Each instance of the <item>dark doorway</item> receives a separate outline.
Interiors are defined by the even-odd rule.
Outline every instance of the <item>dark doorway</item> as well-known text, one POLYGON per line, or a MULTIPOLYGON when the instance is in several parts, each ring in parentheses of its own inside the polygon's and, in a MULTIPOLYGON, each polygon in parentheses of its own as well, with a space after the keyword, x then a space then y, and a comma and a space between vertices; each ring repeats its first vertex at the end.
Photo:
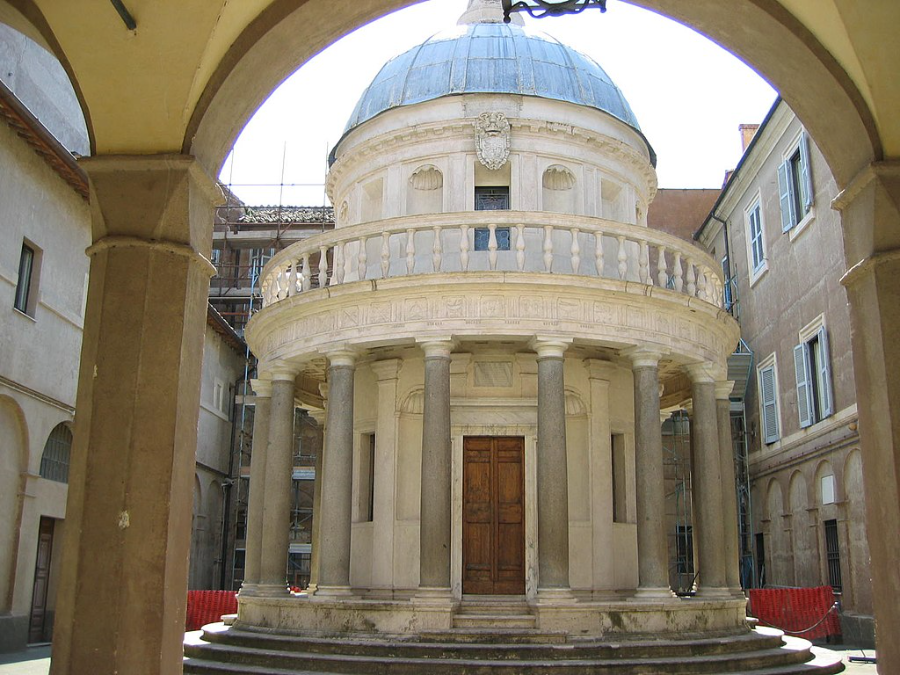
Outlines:
POLYGON ((47 601, 55 519, 44 517, 40 517, 39 536, 36 560, 28 642, 32 643, 49 641, 49 627, 46 620, 47 610, 47 601))

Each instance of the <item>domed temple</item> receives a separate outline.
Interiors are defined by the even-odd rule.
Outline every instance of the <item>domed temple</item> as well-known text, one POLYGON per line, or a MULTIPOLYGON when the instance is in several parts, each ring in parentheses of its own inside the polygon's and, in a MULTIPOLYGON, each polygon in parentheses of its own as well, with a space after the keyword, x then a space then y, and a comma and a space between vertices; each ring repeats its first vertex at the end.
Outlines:
POLYGON ((388 62, 362 95, 332 156, 327 190, 336 212, 335 228, 280 250, 262 273, 263 308, 252 318, 245 335, 259 361, 245 574, 237 616, 229 632, 302 636, 362 635, 404 640, 484 630, 593 639, 749 636, 738 572, 737 525, 726 360, 739 340, 739 326, 723 308, 723 278, 717 260, 680 238, 647 227, 647 212, 657 190, 654 153, 622 93, 596 62, 544 34, 501 21, 498 1, 474 0, 459 24, 388 62), (686 406, 691 410, 693 533, 699 572, 694 597, 679 598, 670 590, 661 420, 686 406), (288 539, 283 517, 290 509, 293 410, 296 403, 324 424, 324 451, 317 473, 312 580, 306 595, 292 595, 284 584, 288 539))

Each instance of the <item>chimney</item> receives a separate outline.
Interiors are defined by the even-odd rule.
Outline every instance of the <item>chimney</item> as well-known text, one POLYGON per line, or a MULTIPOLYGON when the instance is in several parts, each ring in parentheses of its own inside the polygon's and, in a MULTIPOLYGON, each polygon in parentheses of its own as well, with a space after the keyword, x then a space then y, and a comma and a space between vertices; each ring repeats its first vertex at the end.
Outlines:
POLYGON ((742 147, 742 151, 745 151, 754 137, 760 126, 759 124, 742 124, 738 126, 741 134, 742 147))

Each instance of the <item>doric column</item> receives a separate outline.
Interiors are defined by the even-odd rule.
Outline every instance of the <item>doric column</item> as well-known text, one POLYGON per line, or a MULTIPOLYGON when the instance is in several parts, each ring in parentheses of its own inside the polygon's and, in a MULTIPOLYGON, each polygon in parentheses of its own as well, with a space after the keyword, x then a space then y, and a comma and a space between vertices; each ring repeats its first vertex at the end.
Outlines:
POLYGON ((387 359, 372 363, 371 368, 377 379, 377 414, 375 430, 375 451, 373 511, 372 515, 374 540, 378 542, 372 553, 372 585, 378 587, 393 588, 394 554, 395 488, 397 441, 397 390, 398 376, 402 363, 401 359, 387 359))
POLYGON ((699 559, 699 581, 698 596, 721 596, 727 594, 725 572, 723 508, 720 462, 720 446, 716 411, 715 382, 706 364, 697 364, 687 367, 692 381, 692 401, 693 407, 692 430, 692 501, 694 512, 694 545, 699 559))
POLYGON ((78 411, 70 471, 63 556, 54 629, 53 672, 57 675, 118 672, 139 675, 181 671, 185 611, 201 370, 209 278, 215 272, 209 261, 214 205, 222 200, 221 191, 191 156, 182 155, 100 156, 79 160, 90 181, 93 243, 87 252, 91 259, 76 407, 78 411))
POLYGON ((660 397, 658 369, 661 352, 649 349, 637 348, 626 353, 632 362, 634 393, 635 463, 639 585, 635 595, 637 599, 672 598, 668 577, 668 554, 665 524, 665 496, 664 469, 660 415, 660 397))
POLYGON ((316 596, 350 594, 350 574, 352 487, 354 404, 354 385, 356 354, 350 350, 345 349, 328 353, 328 395, 322 481, 320 531, 318 538, 320 550, 318 560, 319 570, 317 582, 316 596))
MULTIPOLYGON (((322 443, 316 456, 315 465, 315 477, 313 499, 313 510, 311 539, 310 580, 307 588, 308 594, 314 594, 318 585, 319 553, 320 549, 319 540, 321 517, 321 498, 323 475, 325 424, 326 415, 325 410, 313 410, 308 413, 316 422, 321 431, 322 443)), ((322 383, 320 387, 323 403, 327 400, 327 384, 322 383)))
POLYGON ((740 575, 738 515, 734 459, 734 450, 731 429, 730 395, 734 385, 732 381, 716 382, 715 389, 718 437, 719 441, 721 485, 723 503, 722 514, 724 546, 723 547, 726 585, 733 594, 742 594, 740 575))
POLYGON ((289 547, 290 515, 292 498, 294 398, 296 371, 288 368, 279 368, 272 371, 272 385, 268 449, 266 453, 266 464, 262 540, 262 552, 260 558, 260 575, 256 594, 271 596, 287 595, 286 571, 289 547))
POLYGON ((424 394, 421 478, 420 561, 420 591, 427 593, 449 594, 451 559, 451 450, 450 427, 450 354, 454 344, 450 339, 422 341, 421 346, 425 354, 424 394))
POLYGON ((571 341, 538 338, 531 345, 538 355, 537 466, 538 538, 538 593, 569 592, 569 540, 568 495, 564 371, 564 353, 571 341))
POLYGON ((266 478, 266 461, 269 438, 270 415, 272 384, 270 380, 256 379, 251 381, 255 397, 252 446, 250 470, 249 497, 246 528, 245 565, 244 577, 240 591, 243 595, 253 594, 259 582, 262 546, 262 534, 264 518, 264 501, 266 478))
POLYGON ((897 590, 900 586, 900 527, 900 416, 900 341, 897 337, 900 326, 900 251, 896 235, 900 230, 900 161, 876 162, 863 169, 832 203, 841 212, 847 272, 840 282, 846 287, 850 310, 850 329, 859 421, 859 434, 863 464, 868 542, 870 548, 872 589, 876 624, 883 627, 877 642, 879 671, 885 673, 900 672, 900 640, 891 639, 892 627, 900 626, 900 604, 897 600, 897 590))

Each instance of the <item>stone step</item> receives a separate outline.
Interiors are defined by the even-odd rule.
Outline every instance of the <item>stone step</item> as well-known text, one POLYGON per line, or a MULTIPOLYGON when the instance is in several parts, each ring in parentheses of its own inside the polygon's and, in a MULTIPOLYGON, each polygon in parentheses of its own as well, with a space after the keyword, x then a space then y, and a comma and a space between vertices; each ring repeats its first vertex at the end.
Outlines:
MULTIPOLYGON (((403 640, 386 643, 381 647, 396 648, 394 655, 384 652, 345 653, 353 649, 329 653, 239 646, 235 644, 216 644, 198 640, 185 646, 184 672, 210 675, 241 672, 277 675, 281 673, 346 673, 417 675, 427 671, 431 675, 524 675, 553 672, 569 675, 584 675, 600 673, 635 675, 647 673, 676 674, 699 673, 752 673, 760 675, 840 672, 840 669, 816 668, 805 663, 812 658, 806 641, 790 639, 780 648, 753 649, 752 641, 744 642, 750 650, 674 657, 657 654, 655 658, 624 656, 597 658, 597 654, 617 653, 614 645, 606 645, 607 652, 597 652, 598 644, 592 648, 573 645, 546 645, 527 653, 532 658, 522 659, 521 644, 499 658, 496 646, 462 653, 441 651, 445 645, 427 645, 434 648, 427 657, 416 657, 403 649, 408 646, 403 640)), ((346 642, 359 645, 360 641, 346 641, 335 639, 335 649, 346 642)), ((467 645, 450 645, 456 650, 467 645)), ((260 640, 260 644, 271 642, 260 640)))
POLYGON ((485 629, 495 628, 508 629, 527 629, 536 627, 536 618, 530 614, 474 614, 457 614, 453 616, 453 627, 464 629, 480 628, 485 629))

